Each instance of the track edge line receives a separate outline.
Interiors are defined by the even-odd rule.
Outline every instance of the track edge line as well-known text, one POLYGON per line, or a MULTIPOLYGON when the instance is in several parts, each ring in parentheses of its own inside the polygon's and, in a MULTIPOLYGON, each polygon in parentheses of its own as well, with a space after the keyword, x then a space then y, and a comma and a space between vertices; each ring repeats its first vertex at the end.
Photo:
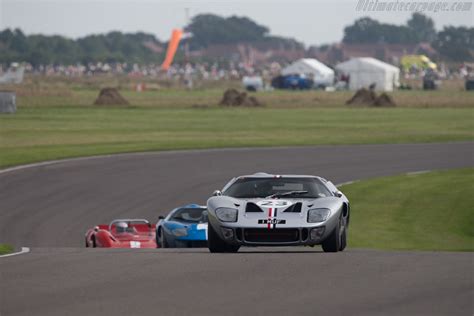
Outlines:
POLYGON ((24 254, 26 254, 30 252, 30 248, 28 247, 21 247, 21 251, 13 253, 6 254, 4 255, 0 255, 0 258, 2 258, 14 256, 24 254))

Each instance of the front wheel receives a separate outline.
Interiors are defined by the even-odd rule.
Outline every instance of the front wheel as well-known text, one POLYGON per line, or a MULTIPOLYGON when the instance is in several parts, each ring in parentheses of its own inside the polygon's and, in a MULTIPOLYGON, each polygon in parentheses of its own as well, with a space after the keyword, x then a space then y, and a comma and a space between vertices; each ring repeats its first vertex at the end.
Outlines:
POLYGON ((342 219, 342 224, 340 230, 340 237, 341 235, 340 242, 339 251, 343 251, 346 248, 347 244, 347 220, 343 218, 342 219))
POLYGON ((322 247, 325 252, 334 252, 343 251, 345 248, 347 243, 346 238, 346 227, 344 223, 344 219, 342 216, 337 225, 331 233, 322 243, 322 247))
POLYGON ((241 246, 235 245, 230 245, 224 242, 215 231, 212 225, 208 223, 208 247, 211 253, 234 253, 238 251, 240 247, 241 246))

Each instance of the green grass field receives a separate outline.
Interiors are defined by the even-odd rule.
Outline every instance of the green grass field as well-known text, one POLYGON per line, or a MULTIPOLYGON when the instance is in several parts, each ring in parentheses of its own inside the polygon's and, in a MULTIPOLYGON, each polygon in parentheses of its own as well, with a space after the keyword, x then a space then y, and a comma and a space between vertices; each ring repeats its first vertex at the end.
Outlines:
POLYGON ((0 244, 0 255, 2 255, 10 253, 14 251, 14 250, 13 246, 5 244, 0 244))
POLYGON ((349 235, 349 246, 359 248, 398 249, 413 250, 474 251, 474 220, 472 186, 474 179, 474 169, 460 169, 458 170, 432 172, 423 174, 405 175, 374 179, 343 186, 342 189, 351 202, 351 225, 349 235))
POLYGON ((39 161, 70 157, 86 156, 110 153, 195 148, 214 148, 248 146, 282 146, 336 144, 408 143, 425 142, 467 141, 474 139, 474 112, 469 108, 438 108, 434 109, 414 108, 277 108, 209 108, 205 109, 183 108, 178 109, 141 107, 115 108, 69 106, 41 107, 20 107, 15 115, 0 115, 0 167, 4 167, 39 161))
MULTIPOLYGON (((137 92, 131 90, 129 86, 124 86, 120 92, 133 106, 158 108, 189 108, 196 105, 201 106, 216 107, 222 98, 225 87, 216 88, 188 90, 175 88, 137 92)), ((43 86, 25 86, 17 88, 18 103, 18 107, 65 106, 72 106, 91 107, 98 95, 100 89, 81 86, 77 87, 71 84, 61 83, 56 83, 43 86)), ((268 108, 347 108, 345 103, 355 93, 351 91, 328 92, 322 91, 300 91, 277 90, 271 91, 252 93, 256 98, 268 108)), ((474 104, 474 93, 457 89, 456 90, 424 91, 420 90, 402 91, 397 91, 390 93, 397 106, 403 108, 472 108, 474 104)), ((227 86, 241 88, 238 84, 234 83, 227 86)), ((104 82, 103 86, 108 86, 104 82)))
POLYGON ((462 90, 463 82, 454 81, 444 85, 442 90, 429 92, 419 90, 397 91, 390 94, 397 104, 397 108, 348 107, 345 103, 353 93, 349 91, 328 92, 320 91, 267 91, 253 94, 266 106, 262 108, 220 108, 218 104, 226 88, 241 88, 240 82, 217 81, 197 82, 195 90, 185 90, 180 83, 145 79, 149 90, 142 92, 135 92, 132 87, 143 79, 132 79, 128 77, 99 77, 74 78, 27 76, 23 84, 5 87, 16 92, 18 111, 15 115, 0 115, 0 168, 45 160, 114 153, 179 149, 214 148, 248 146, 283 146, 337 144, 404 143, 462 141, 474 140, 474 94, 462 90), (116 86, 132 106, 126 107, 92 106, 101 87, 116 86))

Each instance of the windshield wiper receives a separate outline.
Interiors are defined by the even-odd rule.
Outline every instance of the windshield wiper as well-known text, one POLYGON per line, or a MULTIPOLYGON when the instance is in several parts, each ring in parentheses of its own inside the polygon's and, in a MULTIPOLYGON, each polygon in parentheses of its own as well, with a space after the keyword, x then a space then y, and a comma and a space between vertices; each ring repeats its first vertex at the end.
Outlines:
POLYGON ((300 190, 298 191, 290 191, 281 193, 277 193, 270 195, 264 198, 275 198, 287 196, 296 195, 305 194, 309 192, 307 191, 300 190))

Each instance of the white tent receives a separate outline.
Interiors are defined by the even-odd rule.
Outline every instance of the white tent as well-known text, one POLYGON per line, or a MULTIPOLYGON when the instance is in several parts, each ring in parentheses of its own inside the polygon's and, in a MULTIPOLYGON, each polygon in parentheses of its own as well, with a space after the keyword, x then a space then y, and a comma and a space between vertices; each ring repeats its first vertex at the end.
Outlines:
POLYGON ((338 73, 349 77, 349 90, 357 90, 361 88, 367 88, 375 83, 375 90, 384 91, 391 91, 399 85, 399 76, 400 70, 396 67, 373 58, 354 58, 350 60, 339 64, 335 68, 338 73))
POLYGON ((0 84, 19 84, 23 81, 24 75, 24 67, 20 67, 13 70, 9 70, 5 73, 4 74, 0 74, 0 84))
POLYGON ((332 86, 334 78, 334 71, 322 63, 315 59, 304 58, 306 59, 300 59, 294 62, 288 66, 282 69, 281 74, 286 76, 294 74, 304 75, 314 80, 315 86, 332 86))

